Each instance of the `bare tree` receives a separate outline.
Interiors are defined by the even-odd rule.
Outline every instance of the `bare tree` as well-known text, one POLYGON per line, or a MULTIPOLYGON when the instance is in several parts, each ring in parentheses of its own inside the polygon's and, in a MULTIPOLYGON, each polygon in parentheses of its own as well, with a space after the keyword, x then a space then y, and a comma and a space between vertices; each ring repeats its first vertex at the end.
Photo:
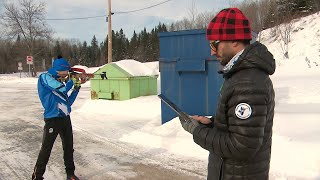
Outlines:
POLYGON ((229 6, 232 7, 236 7, 237 5, 237 0, 229 0, 229 6))
POLYGON ((273 30, 276 34, 277 38, 278 36, 277 40, 279 43, 284 56, 287 59, 289 59, 289 44, 291 40, 291 33, 293 29, 293 21, 291 17, 282 17, 286 19, 284 20, 278 20, 283 22, 285 22, 273 28, 273 30))
POLYGON ((196 22, 196 18, 198 14, 197 11, 196 4, 195 0, 192 0, 191 5, 191 6, 188 11, 189 19, 188 26, 190 26, 185 28, 188 29, 194 29, 196 25, 195 26, 196 22))
POLYGON ((198 14, 198 16, 196 18, 196 24, 195 24, 197 29, 206 29, 206 28, 208 24, 212 19, 214 16, 213 17, 214 13, 212 12, 206 12, 198 14))
MULTIPOLYGON (((45 6, 45 2, 40 2, 38 3, 33 0, 20 0, 18 5, 9 2, 4 4, 4 12, 0 17, 2 25, 6 27, 5 32, 6 37, 10 38, 14 38, 20 36, 23 42, 27 48, 29 55, 33 56, 37 55, 36 51, 39 52, 39 48, 37 51, 36 48, 36 41, 42 39, 50 39, 52 35, 53 31, 49 27, 45 20, 45 13, 46 15, 45 6)), ((33 63, 37 62, 36 58, 33 63)))
POLYGON ((190 18, 184 18, 181 20, 174 23, 172 23, 169 25, 167 25, 167 29, 170 31, 186 30, 191 29, 205 29, 210 21, 214 16, 215 13, 213 12, 202 12, 204 13, 200 13, 194 16, 190 16, 190 18))
POLYGON ((280 23, 282 22, 278 22, 278 18, 279 14, 278 12, 276 0, 243 0, 238 6, 242 11, 248 18, 250 21, 251 26, 254 31, 259 32, 267 28, 273 27, 278 24, 276 23, 280 23))

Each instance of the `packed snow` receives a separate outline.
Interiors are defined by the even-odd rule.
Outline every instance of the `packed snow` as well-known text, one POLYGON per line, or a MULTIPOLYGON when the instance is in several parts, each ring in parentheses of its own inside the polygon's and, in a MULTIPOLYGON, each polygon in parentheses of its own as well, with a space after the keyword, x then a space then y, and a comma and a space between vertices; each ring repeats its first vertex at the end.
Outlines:
POLYGON ((127 72, 133 76, 145 76, 158 75, 159 73, 159 71, 154 71, 154 70, 143 63, 140 62, 132 59, 128 59, 124 60, 121 60, 116 62, 112 62, 114 63, 127 72))
MULTIPOLYGON (((320 178, 320 82, 320 12, 295 21, 289 45, 289 59, 285 59, 280 44, 280 37, 273 37, 270 28, 260 33, 260 40, 273 54, 277 62, 276 72, 272 77, 276 94, 276 102, 273 132, 272 154, 270 172, 270 179, 310 179, 315 180, 320 178)), ((194 143, 190 134, 183 130, 178 119, 176 118, 161 126, 161 112, 160 99, 156 96, 145 96, 123 101, 101 100, 90 100, 90 91, 82 91, 73 107, 72 118, 75 129, 83 129, 100 137, 117 140, 134 144, 151 151, 156 154, 167 154, 191 158, 202 161, 206 166, 208 152, 194 143)), ((158 72, 158 62, 139 65, 133 61, 121 61, 116 63, 133 74, 139 73, 146 74, 158 72)), ((0 83, 2 87, 9 83, 23 83, 36 86, 37 78, 19 78, 19 74, 13 75, 0 75, 0 83)), ((89 87, 91 82, 87 82, 83 87, 89 87)))

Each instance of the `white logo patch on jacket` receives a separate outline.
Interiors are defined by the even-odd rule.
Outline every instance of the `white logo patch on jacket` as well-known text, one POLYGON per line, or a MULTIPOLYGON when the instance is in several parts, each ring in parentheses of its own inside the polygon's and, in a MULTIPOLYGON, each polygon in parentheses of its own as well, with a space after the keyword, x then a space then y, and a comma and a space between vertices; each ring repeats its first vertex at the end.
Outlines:
POLYGON ((54 129, 53 131, 53 128, 49 128, 49 133, 53 133, 54 129))
POLYGON ((235 109, 235 114, 238 118, 242 119, 246 119, 250 117, 252 113, 252 109, 250 105, 246 103, 241 103, 237 105, 235 109))

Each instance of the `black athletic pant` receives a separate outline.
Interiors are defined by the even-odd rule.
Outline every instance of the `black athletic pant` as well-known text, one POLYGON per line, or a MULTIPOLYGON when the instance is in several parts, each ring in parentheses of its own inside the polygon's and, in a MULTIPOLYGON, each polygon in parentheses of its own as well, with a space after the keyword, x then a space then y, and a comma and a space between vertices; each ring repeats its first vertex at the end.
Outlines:
POLYGON ((34 170, 33 178, 42 179, 44 173, 50 156, 53 145, 58 134, 60 135, 62 142, 64 154, 64 162, 67 175, 68 174, 74 174, 75 167, 73 157, 73 136, 72 127, 71 123, 70 116, 65 116, 67 117, 61 117, 45 119, 45 124, 44 128, 43 139, 41 149, 34 170))

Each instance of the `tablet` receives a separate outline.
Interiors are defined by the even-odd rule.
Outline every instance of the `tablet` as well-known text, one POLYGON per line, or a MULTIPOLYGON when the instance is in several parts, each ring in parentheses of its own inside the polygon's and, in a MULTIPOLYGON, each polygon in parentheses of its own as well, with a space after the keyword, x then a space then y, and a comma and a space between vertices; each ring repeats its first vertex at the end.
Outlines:
POLYGON ((173 110, 177 113, 177 115, 185 120, 185 121, 190 120, 191 120, 191 119, 190 115, 189 115, 184 112, 179 108, 171 101, 165 96, 162 94, 158 95, 159 98, 173 110))

